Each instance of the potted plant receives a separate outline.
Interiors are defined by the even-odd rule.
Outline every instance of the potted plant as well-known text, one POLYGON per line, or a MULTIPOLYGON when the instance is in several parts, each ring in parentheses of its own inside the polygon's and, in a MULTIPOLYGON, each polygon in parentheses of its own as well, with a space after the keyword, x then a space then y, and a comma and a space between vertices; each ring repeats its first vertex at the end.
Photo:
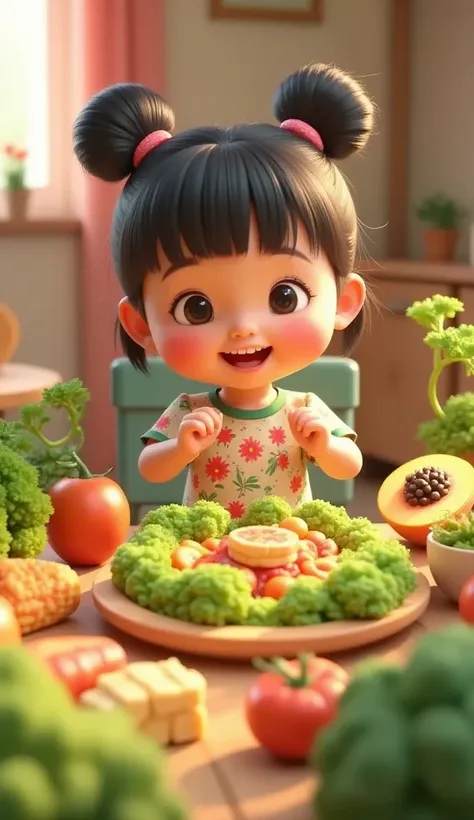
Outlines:
POLYGON ((463 586, 474 574, 474 513, 447 517, 433 526, 427 538, 427 558, 431 573, 437 585, 449 599, 457 603, 463 586))
POLYGON ((425 344, 432 350, 433 356, 432 370, 428 382, 428 399, 434 418, 421 424, 418 430, 418 438, 422 440, 430 453, 443 453, 460 456, 474 465, 474 391, 450 396, 442 408, 438 395, 439 379, 446 368, 457 363, 464 365, 468 375, 474 375, 474 325, 445 326, 447 320, 452 320, 458 314, 464 311, 464 304, 457 298, 441 295, 435 295, 422 301, 416 301, 406 311, 406 315, 428 331, 424 338, 425 344))
POLYGON ((26 174, 27 151, 11 144, 4 146, 4 158, 5 162, 4 171, 4 175, 7 194, 8 209, 10 219, 15 221, 25 219, 26 215, 29 196, 29 190, 26 186, 25 178, 26 174))
POLYGON ((450 198, 442 194, 434 194, 421 201, 417 209, 418 219, 426 226, 423 233, 424 248, 426 259, 433 262, 447 262, 453 260, 457 241, 459 224, 462 214, 461 208, 450 198))

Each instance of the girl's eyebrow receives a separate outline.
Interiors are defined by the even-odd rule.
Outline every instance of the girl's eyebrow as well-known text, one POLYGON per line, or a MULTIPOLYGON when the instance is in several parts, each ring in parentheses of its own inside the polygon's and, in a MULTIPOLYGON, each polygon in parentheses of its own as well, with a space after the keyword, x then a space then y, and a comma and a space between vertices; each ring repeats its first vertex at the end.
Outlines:
MULTIPOLYGON (((293 248, 289 246, 284 246, 275 251, 263 255, 268 255, 275 256, 280 255, 295 256, 302 259, 308 263, 312 264, 311 258, 296 248, 293 248)), ((165 270, 162 276, 162 281, 176 271, 184 268, 197 265, 199 260, 191 257, 190 258, 186 258, 179 262, 171 265, 170 267, 165 270)))

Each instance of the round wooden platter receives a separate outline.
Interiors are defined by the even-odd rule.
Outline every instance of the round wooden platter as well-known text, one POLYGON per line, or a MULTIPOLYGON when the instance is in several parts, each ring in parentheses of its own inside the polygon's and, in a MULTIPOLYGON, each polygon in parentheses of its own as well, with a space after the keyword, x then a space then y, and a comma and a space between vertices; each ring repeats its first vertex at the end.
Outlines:
POLYGON ((302 651, 330 654, 356 648, 373 643, 396 634, 416 621, 425 612, 430 600, 430 585, 423 573, 418 573, 418 587, 403 606, 378 621, 346 621, 299 627, 262 627, 240 626, 208 627, 181 621, 156 614, 135 604, 113 586, 109 567, 105 566, 97 575, 92 591, 94 604, 106 621, 127 634, 144 641, 170 649, 196 655, 244 660, 254 657, 290 656, 302 651))

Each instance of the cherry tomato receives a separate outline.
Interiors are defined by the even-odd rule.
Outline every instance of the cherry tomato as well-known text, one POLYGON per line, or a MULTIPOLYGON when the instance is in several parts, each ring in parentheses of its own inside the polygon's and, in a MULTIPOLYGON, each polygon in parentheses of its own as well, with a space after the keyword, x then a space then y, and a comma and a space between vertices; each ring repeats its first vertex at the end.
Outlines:
POLYGON ((217 551, 221 546, 221 539, 215 538, 207 538, 202 542, 202 546, 207 550, 212 551, 217 551))
POLYGON ((77 566, 97 566, 104 563, 111 558, 118 546, 126 541, 130 525, 130 509, 128 501, 121 487, 108 477, 94 477, 90 478, 63 478, 52 487, 49 492, 54 508, 54 512, 48 524, 48 536, 50 545, 57 555, 70 565, 77 566))
POLYGON ((290 516, 280 522, 279 527, 286 529, 295 533, 300 538, 305 538, 308 531, 308 527, 305 521, 301 518, 294 516, 290 516))
POLYGON ((322 580, 326 579, 329 573, 327 570, 319 569, 316 565, 315 560, 311 559, 305 559, 300 564, 300 570, 303 575, 306 575, 316 577, 322 580))
POLYGON ((13 608, 9 601, 5 597, 0 597, 0 647, 15 645, 20 644, 22 639, 20 627, 13 608))
POLYGON ((171 559, 172 566, 176 569, 181 570, 193 568, 202 556, 201 552, 194 548, 189 546, 184 546, 180 545, 172 552, 171 559))
POLYGON ((294 582, 294 578, 286 574, 280 574, 269 578, 263 586, 263 597, 271 597, 278 600, 286 594, 289 588, 294 582))
POLYGON ((465 582, 462 588, 459 599, 459 612, 462 619, 469 624, 474 624, 474 575, 465 582))
POLYGON ((248 725, 256 740, 271 753, 279 758, 291 760, 305 760, 311 751, 319 730, 333 721, 336 716, 340 698, 347 686, 349 679, 347 672, 338 665, 326 659, 301 655, 299 659, 290 661, 256 662, 257 668, 264 670, 249 690, 245 705, 248 725))
POLYGON ((124 668, 128 661, 127 656, 121 645, 109 637, 95 636, 58 636, 35 640, 27 645, 29 651, 46 663, 53 674, 64 683, 73 697, 77 698, 85 691, 94 687, 100 675, 124 668))
POLYGON ((326 541, 326 537, 323 532, 317 531, 312 530, 307 532, 305 538, 312 543, 317 547, 322 546, 326 541))

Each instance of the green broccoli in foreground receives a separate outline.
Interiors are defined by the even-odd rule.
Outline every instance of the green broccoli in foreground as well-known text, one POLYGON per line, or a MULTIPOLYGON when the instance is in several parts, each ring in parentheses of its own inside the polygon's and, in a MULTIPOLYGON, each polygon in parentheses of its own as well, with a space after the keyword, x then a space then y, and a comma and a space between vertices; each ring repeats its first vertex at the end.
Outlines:
POLYGON ((474 815, 474 696, 472 686, 474 675, 474 632, 466 626, 456 626, 421 638, 405 669, 386 665, 356 674, 341 700, 338 718, 319 736, 313 760, 320 775, 321 784, 315 799, 317 820, 376 820, 467 820, 474 815))
POLYGON ((348 523, 337 533, 337 544, 340 550, 349 549, 353 551, 359 550, 363 546, 369 541, 379 540, 379 535, 377 529, 367 518, 360 517, 350 519, 348 523))
POLYGON ((149 546, 155 547, 157 552, 170 554, 173 549, 178 545, 178 541, 171 531, 160 525, 156 524, 149 524, 139 528, 130 539, 129 543, 136 545, 149 546))
POLYGON ((153 820, 185 820, 186 812, 168 787, 163 754, 152 741, 139 734, 125 714, 107 713, 79 708, 69 698, 64 687, 50 676, 46 668, 22 647, 0 649, 0 817, 6 820, 153 820))
POLYGON ((185 539, 192 539, 193 535, 192 531, 192 527, 189 515, 189 508, 176 504, 168 504, 151 510, 145 515, 140 524, 139 531, 150 524, 159 525, 172 533, 178 542, 185 539))
POLYGON ((232 530, 237 527, 263 525, 264 526, 272 526, 277 525, 286 518, 293 515, 292 509, 289 503, 284 499, 278 496, 270 495, 264 498, 256 500, 250 503, 243 517, 239 519, 234 519, 231 523, 232 530))
POLYGON ((166 545, 162 547, 160 542, 154 542, 147 544, 142 544, 130 541, 118 547, 112 559, 111 566, 111 575, 114 586, 121 591, 125 591, 126 583, 129 576, 143 562, 151 562, 162 571, 171 568, 170 552, 166 545))
POLYGON ((326 582, 327 590, 330 596, 340 607, 347 619, 380 619, 399 606, 400 601, 398 585, 392 575, 385 573, 374 564, 356 557, 351 561, 347 561, 338 565, 328 576, 326 582))
POLYGON ((355 552, 349 549, 343 550, 339 557, 340 564, 355 560, 373 563, 376 567, 384 573, 388 573, 395 581, 398 589, 397 606, 401 605, 407 597, 417 588, 417 576, 412 564, 409 550, 398 541, 394 539, 368 542, 361 547, 355 552))
POLYGON ((52 515, 53 507, 49 496, 38 487, 38 472, 18 453, 0 443, 0 509, 4 511, 0 523, 0 557, 8 554, 12 557, 27 558, 34 558, 42 552, 47 540, 46 525, 52 515))
POLYGON ((145 608, 149 607, 154 584, 170 566, 166 567, 162 564, 152 559, 140 559, 134 568, 127 575, 125 579, 125 595, 140 606, 145 608))
POLYGON ((202 500, 198 500, 189 510, 189 518, 191 525, 193 539, 201 543, 208 538, 222 538, 227 531, 231 518, 230 513, 217 502, 202 500))
POLYGON ((301 518, 307 523, 309 530, 315 530, 324 533, 327 538, 336 539, 339 533, 344 532, 346 528, 350 526, 351 520, 345 508, 336 506, 328 502, 320 500, 314 500, 302 504, 294 513, 294 515, 301 518))

